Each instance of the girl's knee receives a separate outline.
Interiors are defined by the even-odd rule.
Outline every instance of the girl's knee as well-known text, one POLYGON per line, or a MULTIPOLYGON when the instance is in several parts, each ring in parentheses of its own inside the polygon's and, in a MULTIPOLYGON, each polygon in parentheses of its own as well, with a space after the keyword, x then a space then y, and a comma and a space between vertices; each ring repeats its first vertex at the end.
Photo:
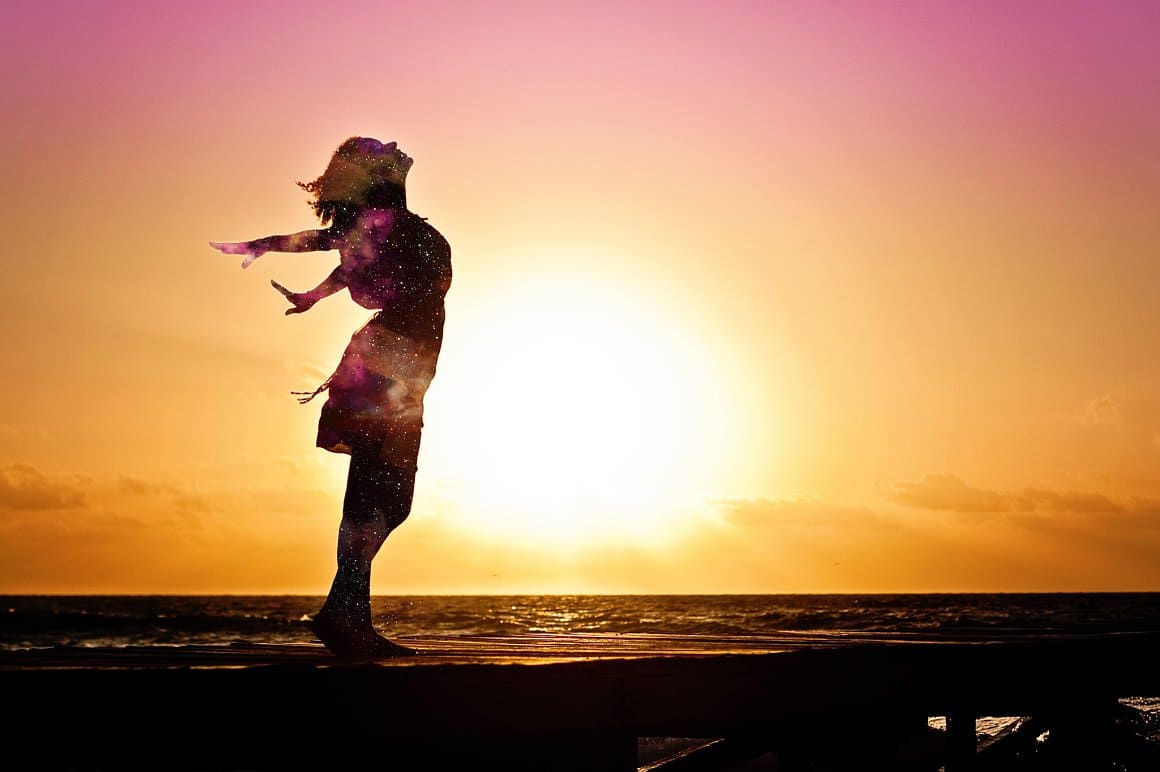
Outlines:
POLYGON ((352 456, 343 516, 356 521, 376 521, 385 523, 388 532, 396 528, 408 517, 412 504, 415 480, 415 472, 394 466, 380 460, 376 456, 352 456))
POLYGON ((388 467, 383 478, 383 484, 380 490, 379 504, 382 508, 384 520, 388 530, 394 530, 406 520, 410 513, 413 501, 414 485, 414 473, 394 467, 388 467))
POLYGON ((408 517, 410 513, 409 506, 406 510, 400 509, 389 510, 384 512, 384 522, 386 530, 388 534, 400 526, 408 517))

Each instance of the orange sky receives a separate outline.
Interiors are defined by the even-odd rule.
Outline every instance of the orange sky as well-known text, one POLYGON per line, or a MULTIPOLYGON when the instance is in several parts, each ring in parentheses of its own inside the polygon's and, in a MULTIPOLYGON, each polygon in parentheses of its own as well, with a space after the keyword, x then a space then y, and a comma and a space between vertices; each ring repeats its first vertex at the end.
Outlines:
POLYGON ((130 3, 26 5, 1 33, 5 239, 0 305, 6 371, 0 383, 0 592, 324 592, 329 580, 347 458, 313 448, 319 401, 300 407, 289 394, 324 379, 367 313, 342 294, 292 318, 268 279, 305 290, 331 270, 336 254, 267 255, 246 271, 205 244, 314 227, 297 180, 314 179, 342 139, 359 134, 397 141, 414 159, 409 202, 451 241, 455 270, 443 353, 429 399, 415 510, 375 563, 375 592, 818 592, 1160 589, 1160 217, 1160 17, 1146 4, 974 4, 962 9, 890 4, 513 3, 392 9, 381 4, 195 3, 180 11, 130 3))

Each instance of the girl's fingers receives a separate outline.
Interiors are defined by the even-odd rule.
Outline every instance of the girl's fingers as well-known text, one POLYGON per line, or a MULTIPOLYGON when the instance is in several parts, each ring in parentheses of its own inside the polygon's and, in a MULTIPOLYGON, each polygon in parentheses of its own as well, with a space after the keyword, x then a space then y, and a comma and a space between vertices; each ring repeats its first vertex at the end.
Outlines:
POLYGON ((285 297, 289 298, 293 293, 285 287, 281 285, 277 282, 271 279, 271 285, 285 297))

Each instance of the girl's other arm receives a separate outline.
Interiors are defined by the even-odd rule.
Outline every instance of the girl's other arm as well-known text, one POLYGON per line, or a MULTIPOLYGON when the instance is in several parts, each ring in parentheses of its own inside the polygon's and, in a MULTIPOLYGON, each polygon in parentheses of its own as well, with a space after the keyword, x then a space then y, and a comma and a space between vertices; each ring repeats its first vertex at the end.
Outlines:
POLYGON ((210 242, 211 246, 226 254, 247 255, 241 266, 246 267, 263 254, 267 252, 301 252, 324 251, 336 248, 336 242, 333 232, 329 229, 315 229, 287 235, 273 235, 249 241, 226 243, 210 242))
POLYGON ((343 268, 340 266, 335 268, 327 278, 315 288, 303 293, 294 293, 275 281, 271 281, 272 286, 291 302, 293 307, 285 311, 286 315, 305 312, 320 300, 341 290, 347 286, 343 268))

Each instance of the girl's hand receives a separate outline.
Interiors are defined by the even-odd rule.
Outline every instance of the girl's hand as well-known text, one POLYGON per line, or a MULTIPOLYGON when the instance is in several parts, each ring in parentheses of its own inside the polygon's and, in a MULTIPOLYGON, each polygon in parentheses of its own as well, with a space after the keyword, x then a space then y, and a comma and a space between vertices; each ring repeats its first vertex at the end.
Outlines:
POLYGON ((307 293, 296 293, 289 290, 272 279, 270 284, 285 297, 291 303, 293 307, 286 310, 285 315, 300 313, 308 310, 317 302, 316 298, 307 293))
POLYGON ((241 265, 243 269, 247 267, 255 260, 266 252, 266 249, 256 245, 254 242, 209 242, 210 246, 226 254, 241 255, 247 255, 241 265))

